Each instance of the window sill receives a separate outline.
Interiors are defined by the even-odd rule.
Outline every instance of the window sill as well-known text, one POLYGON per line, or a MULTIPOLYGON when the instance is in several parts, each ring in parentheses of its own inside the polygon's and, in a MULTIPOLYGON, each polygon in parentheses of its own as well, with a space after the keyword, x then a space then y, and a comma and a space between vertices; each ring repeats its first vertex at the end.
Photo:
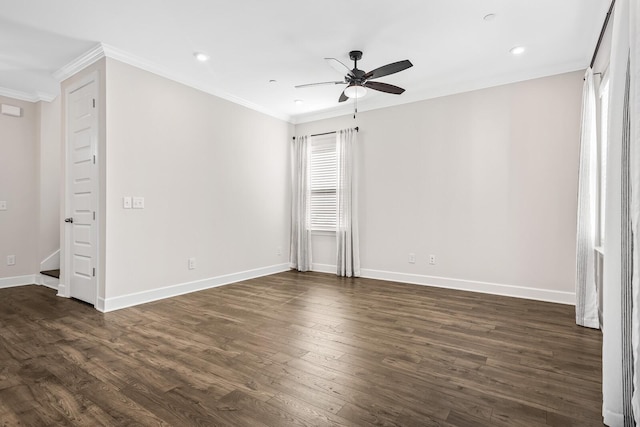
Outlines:
POLYGON ((311 230, 311 234, 314 235, 322 235, 331 236, 335 236, 335 231, 319 230, 311 230))

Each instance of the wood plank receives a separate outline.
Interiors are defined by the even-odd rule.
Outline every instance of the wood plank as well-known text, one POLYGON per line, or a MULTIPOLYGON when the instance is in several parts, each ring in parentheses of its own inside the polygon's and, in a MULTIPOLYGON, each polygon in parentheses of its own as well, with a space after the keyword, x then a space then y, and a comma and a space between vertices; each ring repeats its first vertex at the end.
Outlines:
POLYGON ((319 273, 300 273, 291 271, 104 314, 81 302, 55 297, 55 291, 37 285, 0 289, 0 420, 6 425, 89 425, 356 426, 601 426, 601 332, 575 326, 572 306, 367 279, 347 279, 319 273))

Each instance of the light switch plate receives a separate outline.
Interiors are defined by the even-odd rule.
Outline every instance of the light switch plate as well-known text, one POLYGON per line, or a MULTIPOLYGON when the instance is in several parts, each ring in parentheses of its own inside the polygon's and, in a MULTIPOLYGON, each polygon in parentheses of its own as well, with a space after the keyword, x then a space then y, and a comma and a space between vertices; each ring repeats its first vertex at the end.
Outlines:
POLYGON ((0 211, 8 210, 7 209, 7 202, 5 201, 0 201, 0 211))
POLYGON ((133 197, 133 208, 136 209, 144 209, 144 197, 133 197))
POLYGON ((132 197, 130 196, 127 196, 123 197, 123 208, 126 209, 131 209, 132 207, 132 197))

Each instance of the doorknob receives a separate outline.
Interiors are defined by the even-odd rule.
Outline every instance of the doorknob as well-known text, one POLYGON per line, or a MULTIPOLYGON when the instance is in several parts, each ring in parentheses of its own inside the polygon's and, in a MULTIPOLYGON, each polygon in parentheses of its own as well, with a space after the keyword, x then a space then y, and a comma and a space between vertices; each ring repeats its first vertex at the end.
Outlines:
POLYGON ((73 218, 71 217, 67 218, 64 221, 64 222, 69 223, 73 223, 73 218))

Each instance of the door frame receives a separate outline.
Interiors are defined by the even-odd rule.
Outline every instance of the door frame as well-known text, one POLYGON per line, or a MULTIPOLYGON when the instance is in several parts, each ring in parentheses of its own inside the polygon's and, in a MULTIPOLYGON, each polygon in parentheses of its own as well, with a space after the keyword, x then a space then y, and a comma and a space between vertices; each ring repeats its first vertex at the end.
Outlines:
POLYGON ((71 107, 69 102, 70 94, 94 82, 95 108, 92 124, 95 128, 95 138, 92 155, 96 158, 93 174, 94 207, 96 215, 92 232, 92 237, 95 242, 92 255, 93 265, 96 272, 92 279, 95 295, 94 307, 99 308, 101 299, 99 293, 100 254, 101 250, 100 237, 100 223, 101 219, 100 210, 100 173, 99 148, 101 131, 100 126, 100 116, 101 112, 99 72, 97 70, 88 74, 64 89, 63 96, 64 131, 63 150, 63 180, 62 184, 63 194, 62 200, 63 202, 61 224, 61 272, 58 296, 71 298, 71 279, 70 274, 72 270, 71 243, 71 229, 63 220, 71 216, 71 191, 70 180, 72 176, 71 171, 72 162, 70 158, 73 152, 70 148, 71 140, 70 135, 71 107))

